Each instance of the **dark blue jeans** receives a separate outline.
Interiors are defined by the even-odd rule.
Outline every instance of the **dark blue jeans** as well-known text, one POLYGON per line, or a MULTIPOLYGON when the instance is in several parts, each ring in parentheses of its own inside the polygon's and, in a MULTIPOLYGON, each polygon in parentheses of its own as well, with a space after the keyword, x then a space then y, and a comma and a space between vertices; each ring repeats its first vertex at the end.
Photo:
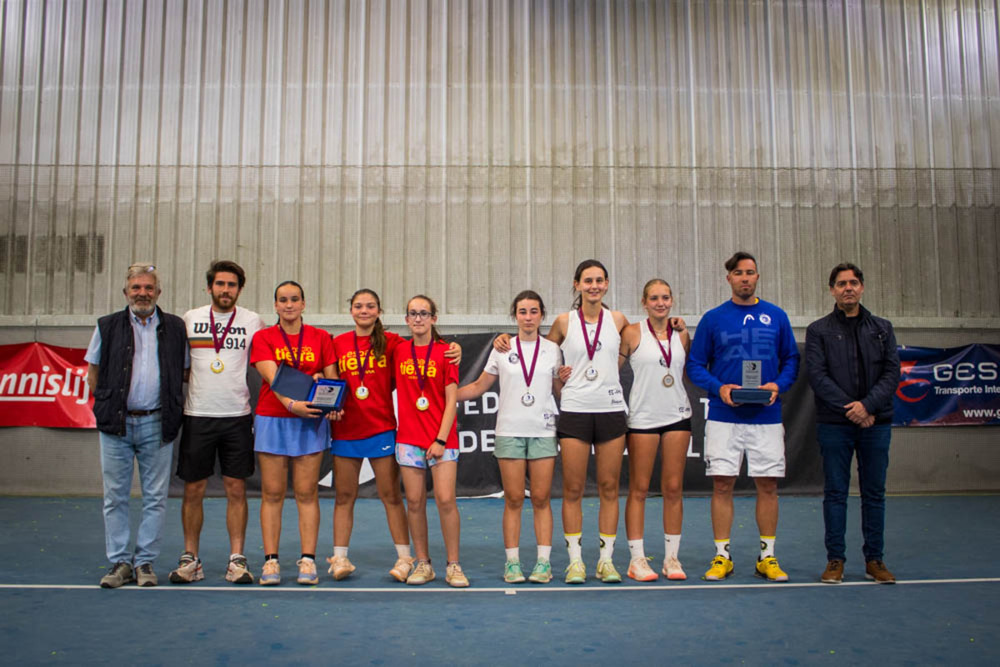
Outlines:
POLYGON ((845 543, 847 499, 850 484, 852 459, 856 453, 861 498, 863 546, 865 560, 882 560, 884 543, 885 483, 888 464, 891 433, 891 425, 877 425, 864 429, 855 425, 817 424, 817 435, 823 460, 825 483, 823 508, 825 525, 825 543, 828 560, 846 560, 845 543))

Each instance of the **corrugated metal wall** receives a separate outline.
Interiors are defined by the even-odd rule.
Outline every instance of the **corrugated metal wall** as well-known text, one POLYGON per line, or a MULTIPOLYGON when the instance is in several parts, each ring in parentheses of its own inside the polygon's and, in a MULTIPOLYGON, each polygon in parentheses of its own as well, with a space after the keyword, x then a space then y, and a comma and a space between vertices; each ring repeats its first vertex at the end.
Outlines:
POLYGON ((252 274, 244 303, 268 312, 274 283, 292 277, 305 284, 313 320, 341 321, 347 296, 362 284, 380 290, 387 312, 401 312, 406 296, 422 290, 438 298, 447 323, 500 322, 512 293, 531 285, 549 299, 551 311, 568 307, 571 272, 578 260, 595 255, 610 266, 615 306, 636 313, 641 284, 655 274, 672 281, 682 314, 699 314, 727 296, 721 261, 739 247, 759 255, 763 294, 802 322, 827 310, 826 272, 843 258, 867 269, 867 304, 912 326, 1000 325, 997 197, 1000 192, 1000 38, 996 0, 779 0, 658 2, 430 0, 315 1, 246 0, 16 0, 2 3, 0 61, 0 311, 0 322, 80 323, 120 305, 121 273, 132 260, 154 261, 167 279, 163 305, 176 311, 204 301, 202 271, 213 257, 235 258, 252 274))

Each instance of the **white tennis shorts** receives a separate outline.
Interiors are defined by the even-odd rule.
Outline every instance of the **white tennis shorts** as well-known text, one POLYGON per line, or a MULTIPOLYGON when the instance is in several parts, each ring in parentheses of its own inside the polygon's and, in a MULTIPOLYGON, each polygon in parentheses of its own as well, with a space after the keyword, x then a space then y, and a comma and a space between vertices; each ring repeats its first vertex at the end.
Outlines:
POLYGON ((749 477, 770 477, 783 478, 785 474, 785 455, 784 428, 782 424, 742 424, 707 420, 705 428, 705 463, 707 476, 726 476, 735 477, 739 475, 745 452, 749 477))

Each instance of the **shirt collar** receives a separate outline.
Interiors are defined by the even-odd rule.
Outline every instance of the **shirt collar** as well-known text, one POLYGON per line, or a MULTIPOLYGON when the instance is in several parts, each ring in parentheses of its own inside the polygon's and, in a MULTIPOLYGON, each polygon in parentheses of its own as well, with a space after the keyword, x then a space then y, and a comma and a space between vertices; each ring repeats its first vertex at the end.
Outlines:
POLYGON ((158 308, 154 307, 153 313, 146 319, 145 323, 132 311, 130 307, 128 307, 130 318, 133 324, 143 327, 153 324, 158 324, 158 308))

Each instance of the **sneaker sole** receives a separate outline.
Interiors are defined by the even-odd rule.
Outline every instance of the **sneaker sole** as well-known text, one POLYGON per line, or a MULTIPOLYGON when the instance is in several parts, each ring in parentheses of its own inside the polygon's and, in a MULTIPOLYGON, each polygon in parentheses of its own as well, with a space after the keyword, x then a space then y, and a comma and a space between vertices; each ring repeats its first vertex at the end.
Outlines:
POLYGON ((651 572, 650 574, 643 577, 639 577, 635 575, 630 571, 627 574, 628 577, 636 581, 643 582, 649 582, 657 580, 658 576, 655 572, 651 572))
POLYGON ((402 583, 406 583, 408 575, 404 576, 402 573, 397 571, 394 569, 389 571, 389 573, 395 580, 402 583))
POLYGON ((262 578, 259 583, 264 586, 277 585, 281 584, 280 583, 280 579, 274 580, 266 580, 262 578))
POLYGON ((895 584, 896 582, 894 579, 881 581, 877 579, 871 575, 866 573, 865 578, 878 584, 895 584))
POLYGON ((100 585, 101 588, 110 589, 114 589, 122 586, 129 583, 132 583, 136 580, 132 579, 130 580, 126 580, 121 582, 117 584, 107 583, 102 581, 100 585))
POLYGON ((789 577, 786 575, 782 577, 778 578, 771 578, 755 569, 754 574, 757 577, 765 580, 766 581, 778 583, 787 582, 789 577))
POLYGON ((460 582, 447 581, 448 585, 454 588, 465 588, 470 586, 469 581, 460 582))
POLYGON ((583 585, 586 581, 586 577, 574 577, 572 578, 566 578, 565 581, 566 584, 575 585, 583 585))
POLYGON ((231 583, 240 585, 253 583, 253 575, 249 573, 245 573, 239 577, 235 579, 231 579, 227 576, 226 580, 231 583))
POLYGON ((676 581, 682 581, 687 579, 686 574, 682 572, 678 573, 669 574, 665 569, 663 572, 663 576, 669 580, 676 581))
POLYGON ((331 573, 334 580, 339 581, 344 579, 351 575, 354 571, 354 569, 344 572, 343 571, 339 572, 331 573))
POLYGON ((314 579, 310 579, 298 578, 297 583, 301 585, 317 585, 319 582, 318 577, 314 579))
POLYGON ((504 582, 510 584, 516 584, 523 583, 527 580, 523 576, 519 578, 513 578, 507 579, 509 578, 504 577, 504 582))
POLYGON ((546 584, 551 582, 552 578, 550 575, 548 578, 536 577, 529 577, 528 582, 536 584, 546 584))
POLYGON ((710 577, 705 575, 701 578, 706 581, 722 581, 729 578, 735 573, 734 572, 733 569, 720 578, 716 577, 710 577))

